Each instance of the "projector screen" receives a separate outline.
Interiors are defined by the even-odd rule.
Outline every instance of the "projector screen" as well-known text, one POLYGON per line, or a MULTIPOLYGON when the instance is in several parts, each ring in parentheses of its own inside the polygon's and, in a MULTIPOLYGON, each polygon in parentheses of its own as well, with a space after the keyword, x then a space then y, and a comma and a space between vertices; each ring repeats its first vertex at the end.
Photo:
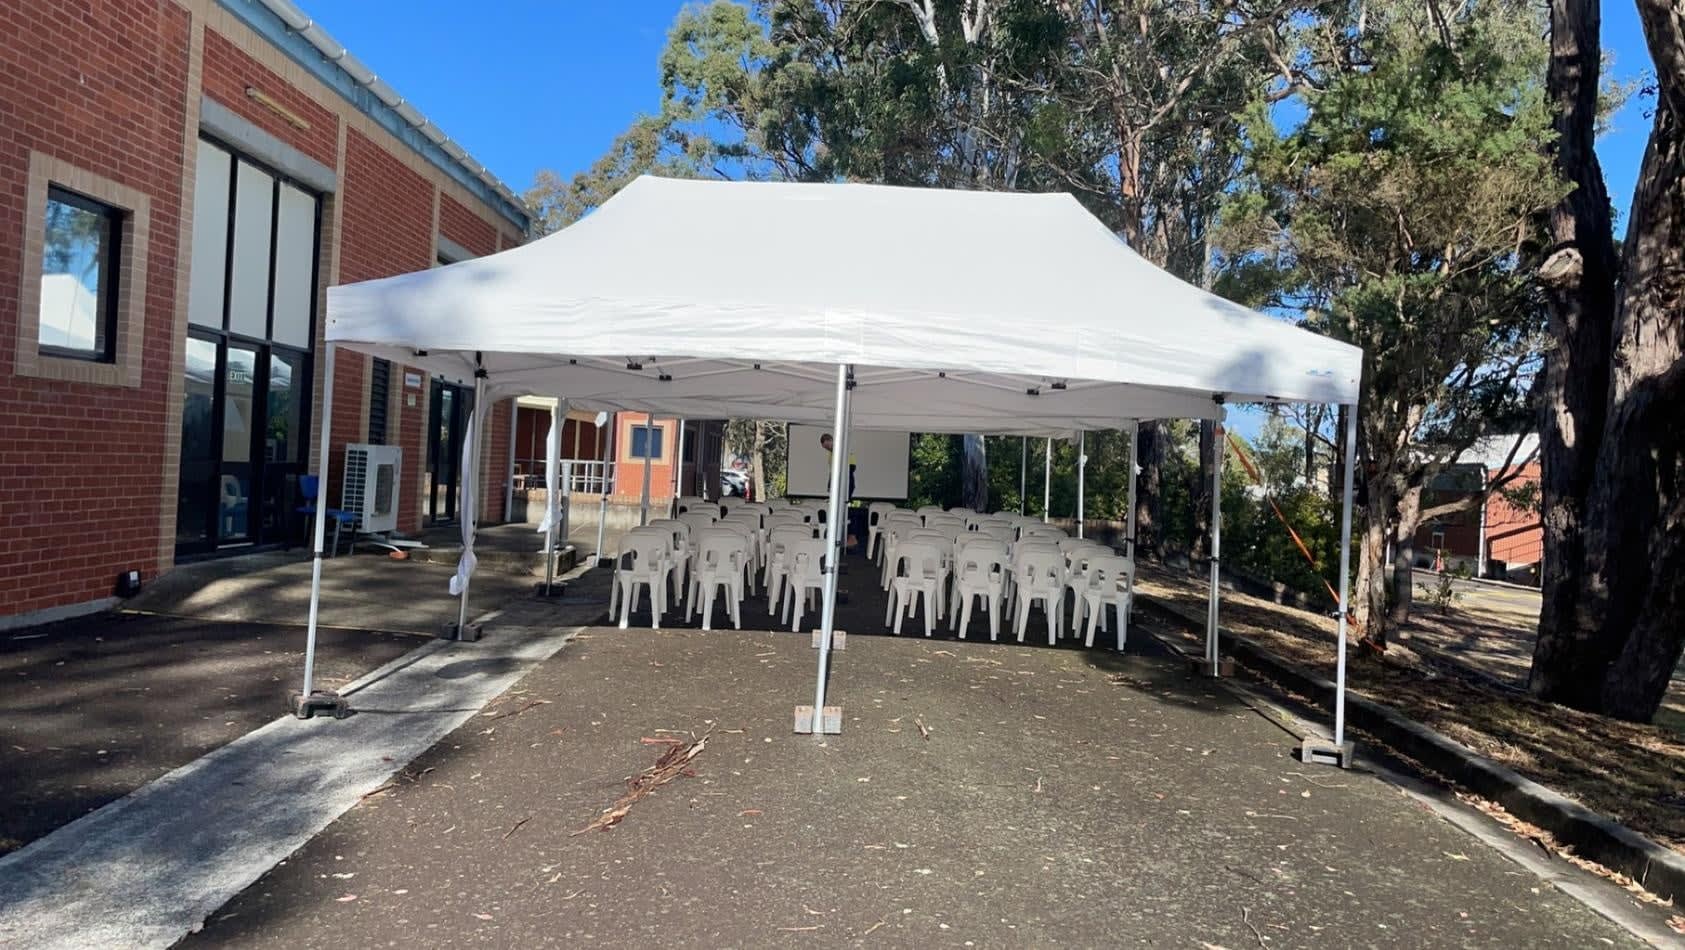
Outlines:
MULTIPOLYGON (((850 452, 856 463, 853 497, 863 499, 901 500, 907 498, 910 449, 910 438, 908 432, 855 430, 851 433, 850 452)), ((821 436, 830 431, 829 427, 791 424, 788 428, 787 483, 786 494, 792 496, 823 496, 828 494, 830 457, 820 443, 821 436)))

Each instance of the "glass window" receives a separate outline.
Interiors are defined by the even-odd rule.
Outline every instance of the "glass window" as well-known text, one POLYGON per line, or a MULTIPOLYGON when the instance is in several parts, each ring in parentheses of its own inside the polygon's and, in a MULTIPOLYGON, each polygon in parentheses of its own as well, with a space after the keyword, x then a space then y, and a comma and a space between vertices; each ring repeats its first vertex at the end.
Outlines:
POLYGON ((271 236, 275 196, 275 181, 273 177, 243 161, 236 163, 236 211, 234 223, 229 320, 228 329, 255 338, 265 338, 268 334, 268 311, 270 300, 270 268, 271 236))
POLYGON ((42 349, 60 355, 105 362, 113 360, 116 306, 116 282, 122 211, 83 196, 52 186, 47 200, 38 344, 42 349))
POLYGON ((663 457, 663 430, 657 426, 636 425, 631 431, 631 458, 659 460, 663 457))
POLYGON ((314 291, 315 235, 316 198, 283 182, 279 185, 278 210, 275 232, 275 263, 273 301, 273 340, 303 349, 311 346, 310 320, 314 291))
POLYGON ((192 267, 190 276, 188 313, 191 324, 222 330, 227 266, 228 211, 232 170, 232 158, 229 153, 201 139, 198 146, 193 212, 192 244, 192 267))

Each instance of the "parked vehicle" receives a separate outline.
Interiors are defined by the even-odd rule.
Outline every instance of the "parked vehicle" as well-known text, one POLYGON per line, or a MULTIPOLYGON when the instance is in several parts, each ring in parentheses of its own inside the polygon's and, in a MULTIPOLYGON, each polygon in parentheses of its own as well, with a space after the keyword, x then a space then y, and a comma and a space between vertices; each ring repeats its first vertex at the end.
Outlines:
POLYGON ((749 478, 745 473, 729 469, 721 471, 721 496, 735 496, 748 498, 752 492, 749 478))

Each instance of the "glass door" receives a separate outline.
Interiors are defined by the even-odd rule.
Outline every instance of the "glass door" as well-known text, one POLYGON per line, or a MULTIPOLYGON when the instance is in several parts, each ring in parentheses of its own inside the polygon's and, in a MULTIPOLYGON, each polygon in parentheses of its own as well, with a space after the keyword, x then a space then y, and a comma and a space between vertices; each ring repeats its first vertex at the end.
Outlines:
POLYGON ((216 538, 219 545, 251 542, 253 538, 253 499, 255 487, 253 453, 260 424, 259 377, 257 372, 260 354, 256 347, 232 342, 227 345, 220 377, 221 400, 220 440, 216 538))
POLYGON ((437 524, 457 520, 458 487, 460 479, 460 463, 466 425, 471 411, 472 390, 435 379, 431 385, 427 454, 428 489, 426 493, 429 519, 437 524))
POLYGON ((187 554, 210 549, 215 545, 213 530, 215 507, 212 502, 217 490, 219 447, 216 433, 217 385, 220 373, 218 344, 214 341, 191 336, 186 339, 186 358, 184 364, 181 455, 177 510, 177 548, 187 554))

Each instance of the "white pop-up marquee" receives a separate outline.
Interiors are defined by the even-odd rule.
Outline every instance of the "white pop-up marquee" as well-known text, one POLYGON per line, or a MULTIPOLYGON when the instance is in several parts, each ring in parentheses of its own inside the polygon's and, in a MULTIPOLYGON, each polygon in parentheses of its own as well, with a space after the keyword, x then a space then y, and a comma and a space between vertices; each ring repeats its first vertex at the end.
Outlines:
MULTIPOLYGON (((554 396, 573 409, 634 411, 685 418, 757 418, 921 432, 1073 436, 1087 429, 1132 429, 1141 418, 1221 419, 1229 403, 1311 402, 1356 405, 1362 351, 1233 303, 1181 281, 1138 256, 1069 195, 971 192, 863 185, 684 181, 643 176, 585 219, 527 245, 450 266, 328 289, 326 319, 328 401, 334 348, 343 347, 477 383, 477 408, 489 397, 534 393, 554 396)), ((814 713, 822 710, 832 625, 835 573, 826 592, 814 713)), ((1216 668, 1216 601, 1214 565, 1206 659, 1216 668)), ((1344 608, 1335 732, 1343 740, 1344 608)), ((463 587, 472 571, 472 523, 465 516, 463 587)), ((471 494, 478 465, 464 464, 464 492, 471 494)), ((829 523, 837 531, 840 499, 833 493, 829 523)), ((1341 538, 1349 542, 1349 483, 1341 538)), ((313 580, 311 646, 318 580, 313 580)), ((1342 543, 1342 603, 1347 550, 1342 543)), ((478 454, 477 434, 464 451, 478 454)))

